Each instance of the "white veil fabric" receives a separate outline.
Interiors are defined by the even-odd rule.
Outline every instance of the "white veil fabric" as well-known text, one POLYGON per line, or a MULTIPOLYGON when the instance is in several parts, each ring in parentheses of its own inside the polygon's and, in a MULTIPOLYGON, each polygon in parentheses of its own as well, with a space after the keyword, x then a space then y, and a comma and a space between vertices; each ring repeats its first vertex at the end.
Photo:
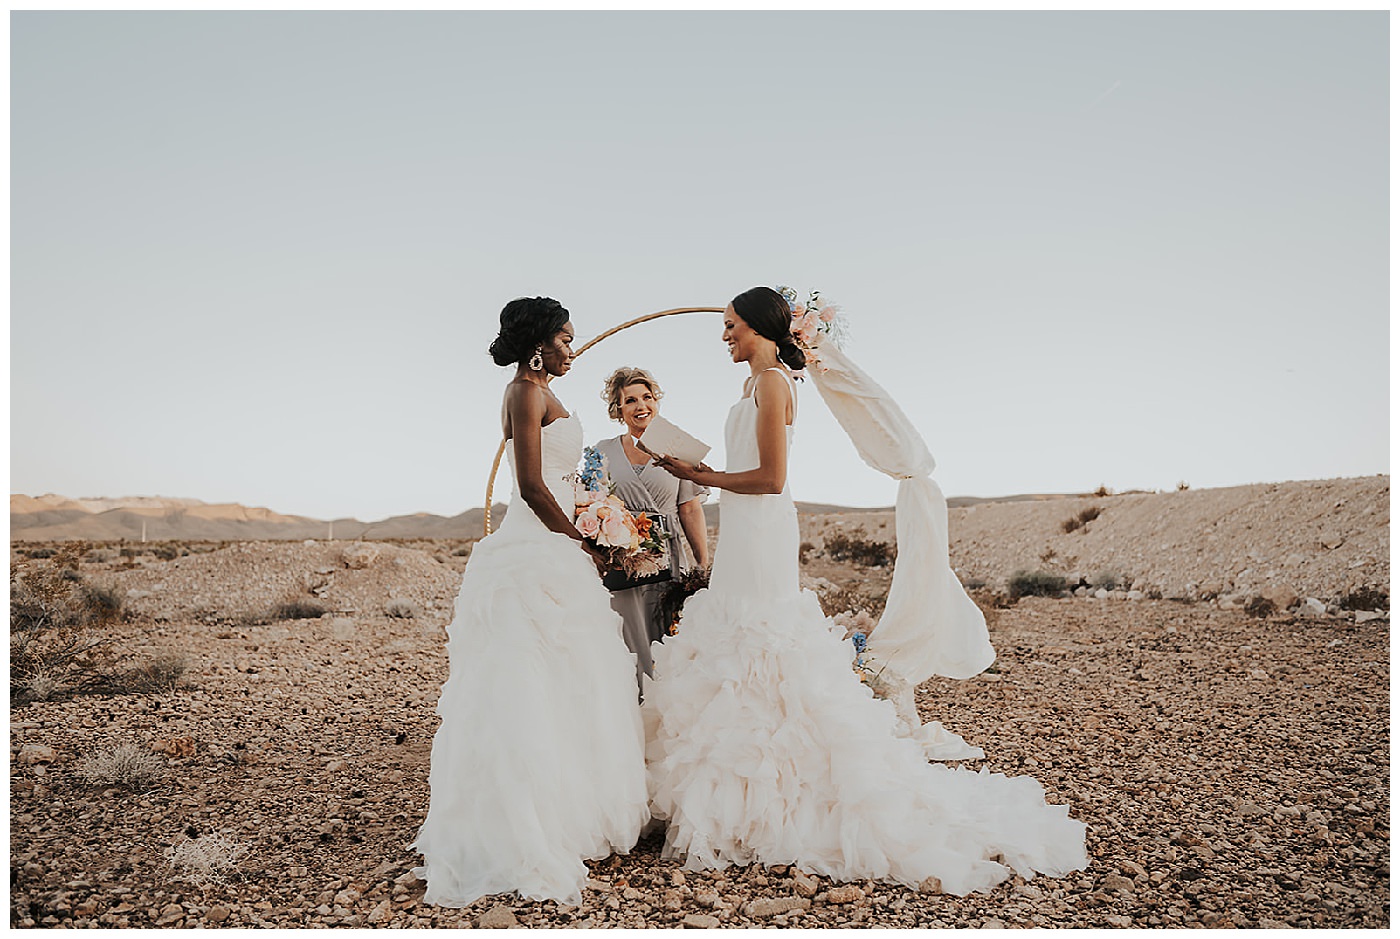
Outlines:
MULTIPOLYGON (((918 721, 912 689, 934 675, 958 679, 971 678, 991 665, 995 658, 983 614, 963 588, 949 564, 947 507, 944 495, 931 476, 936 464, 923 438, 891 396, 832 342, 819 335, 808 347, 808 375, 865 462, 878 471, 899 480, 895 510, 898 553, 885 609, 867 641, 865 657, 876 668, 898 676, 894 686, 897 711, 918 721)), ((911 735, 921 738, 930 757, 937 759, 980 758, 984 753, 933 721, 918 728, 910 726, 911 735)))

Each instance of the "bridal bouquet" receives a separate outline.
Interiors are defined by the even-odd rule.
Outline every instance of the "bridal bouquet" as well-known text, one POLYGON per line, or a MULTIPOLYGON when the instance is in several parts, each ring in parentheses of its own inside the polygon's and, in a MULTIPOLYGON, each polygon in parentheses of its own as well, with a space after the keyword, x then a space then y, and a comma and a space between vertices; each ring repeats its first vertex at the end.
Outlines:
POLYGON ((584 450, 583 468, 574 478, 575 526, 587 541, 599 548, 605 555, 610 569, 604 577, 604 586, 612 591, 670 579, 669 542, 670 532, 666 530, 664 517, 645 513, 633 514, 614 492, 614 487, 607 473, 604 457, 594 448, 584 450))

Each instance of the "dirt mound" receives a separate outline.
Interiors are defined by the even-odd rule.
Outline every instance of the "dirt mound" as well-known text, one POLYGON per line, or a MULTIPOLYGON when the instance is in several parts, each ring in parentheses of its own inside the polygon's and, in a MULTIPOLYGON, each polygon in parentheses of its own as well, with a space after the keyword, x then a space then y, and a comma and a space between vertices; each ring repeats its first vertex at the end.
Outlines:
POLYGON ((297 603, 321 607, 325 612, 355 618, 383 616, 393 602, 412 604, 415 617, 433 624, 446 625, 467 559, 441 552, 435 555, 390 544, 361 542, 237 543, 209 553, 193 554, 165 561, 144 554, 132 570, 91 568, 93 580, 109 582, 123 593, 133 615, 158 621, 247 619, 270 615, 279 605, 297 603))
MULTIPOLYGON (((1063 575, 1070 583, 1113 584, 1118 592, 1194 600, 1220 598, 1226 605, 1276 589, 1333 603, 1365 589, 1389 594, 1389 476, 1252 485, 1218 489, 994 503, 949 510, 950 561, 965 584, 1001 587, 1016 571, 1043 571, 1063 575)), ((835 532, 895 544, 893 514, 834 515, 804 520, 803 537, 819 552, 835 532)))

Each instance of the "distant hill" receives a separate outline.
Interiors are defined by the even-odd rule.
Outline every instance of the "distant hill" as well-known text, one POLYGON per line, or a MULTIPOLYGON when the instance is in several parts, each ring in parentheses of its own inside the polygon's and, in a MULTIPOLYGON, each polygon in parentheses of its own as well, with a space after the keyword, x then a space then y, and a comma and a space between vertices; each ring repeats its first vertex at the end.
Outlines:
MULTIPOLYGON (((329 536, 339 539, 468 539, 482 536, 484 509, 474 508, 450 517, 424 513, 397 516, 370 523, 351 518, 325 520, 279 513, 269 509, 232 503, 212 504, 195 499, 138 496, 117 498, 72 498, 51 494, 34 497, 15 493, 10 503, 10 536, 12 541, 50 541, 80 539, 95 541, 141 541, 175 540, 234 541, 323 539, 329 536)), ((803 515, 858 514, 890 511, 891 507, 849 507, 821 503, 797 502, 797 511, 803 515)), ((1068 495, 1016 495, 1005 497, 956 497, 949 500, 950 509, 992 502, 1076 498, 1068 495)), ((719 500, 712 499, 704 508, 708 525, 719 524, 719 500)), ((506 505, 493 506, 493 527, 504 517, 506 505)))

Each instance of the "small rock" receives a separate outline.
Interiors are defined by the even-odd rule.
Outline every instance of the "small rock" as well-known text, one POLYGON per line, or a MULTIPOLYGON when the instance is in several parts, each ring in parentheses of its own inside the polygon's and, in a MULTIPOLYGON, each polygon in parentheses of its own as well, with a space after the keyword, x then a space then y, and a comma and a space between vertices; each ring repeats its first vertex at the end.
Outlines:
POLYGON ((719 928, 721 924, 718 918, 710 915, 698 914, 689 914, 683 918, 682 925, 684 928, 707 929, 715 929, 719 928))
POLYGON ((1104 878, 1103 883, 1104 888, 1121 892, 1131 892, 1134 887, 1133 881, 1127 877, 1117 874, 1110 873, 1104 878))
POLYGON ((842 904, 855 902, 864 898, 864 894, 860 886, 850 885, 835 886, 826 892, 825 899, 828 904, 842 904))
POLYGON ((1122 915, 1109 914, 1105 917, 1105 921, 1111 926, 1119 928, 1129 928, 1133 927, 1134 923, 1131 917, 1122 915))
POLYGON ((1359 624, 1379 620, 1383 620, 1387 618, 1388 614, 1380 611, 1357 611, 1355 614, 1355 622, 1359 624))
POLYGON ((793 871, 793 889, 800 897, 811 898, 819 891, 819 883, 800 871, 793 871))
POLYGON ((1235 813, 1243 817, 1248 818, 1269 815, 1269 812, 1252 801, 1248 800, 1244 800, 1235 808, 1235 813))
POLYGON ((1310 597, 1306 597, 1303 601, 1298 611, 1300 615, 1315 618, 1320 617, 1325 615, 1327 609, 1326 604, 1316 598, 1310 597))
POLYGON ((348 767, 348 761, 336 759, 327 762, 325 766, 325 770, 332 773, 345 771, 348 767))
POLYGON ((23 765, 49 764, 55 760, 56 756, 54 749, 44 745, 31 743, 22 745, 16 760, 23 765))
POLYGON ((155 925, 170 925, 183 919, 185 914, 184 908, 179 903, 170 903, 161 909, 155 925))
POLYGON ((671 873, 670 880, 671 885, 677 887, 686 885, 686 876, 684 872, 679 870, 676 870, 671 873))
POLYGON ((218 923, 224 922, 230 915, 230 910, 223 906, 217 905, 212 907, 206 912, 205 917, 209 922, 218 923))
POLYGON ((990 918, 982 923, 980 929, 1005 929, 1006 927, 1002 920, 995 918, 990 918))
POLYGON ((196 753, 198 747, 194 737, 183 737, 154 743, 151 748, 153 752, 166 754, 174 758, 181 759, 192 758, 196 753))
POLYGON ((751 901, 743 909, 744 914, 752 918, 765 918, 795 910, 804 910, 810 907, 811 900, 800 897, 780 897, 776 898, 762 898, 751 901))
POLYGON ((520 924, 510 907, 501 904, 494 907, 479 917, 476 924, 477 928, 515 928, 520 924))
POLYGON ((374 908, 366 917, 366 923, 375 924, 383 922, 387 919, 392 909, 390 900, 386 899, 377 904, 374 908))

